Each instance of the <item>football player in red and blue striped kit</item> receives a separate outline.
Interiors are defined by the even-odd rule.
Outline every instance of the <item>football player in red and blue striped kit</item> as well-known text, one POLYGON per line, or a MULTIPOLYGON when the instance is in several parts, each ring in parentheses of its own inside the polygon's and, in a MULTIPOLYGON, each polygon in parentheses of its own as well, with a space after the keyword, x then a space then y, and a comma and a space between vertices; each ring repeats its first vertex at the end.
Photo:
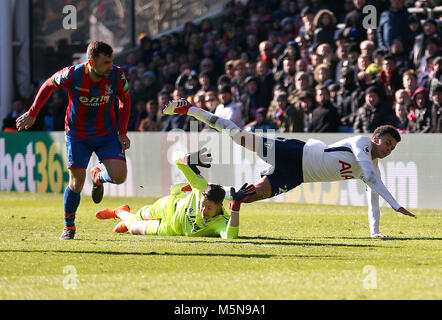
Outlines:
POLYGON ((33 125, 40 110, 54 90, 67 89, 69 101, 65 118, 67 165, 70 177, 68 185, 64 193, 64 215, 65 225, 60 240, 73 239, 75 234, 75 214, 80 202, 80 196, 86 176, 86 170, 93 151, 98 158, 104 165, 106 169, 101 171, 98 167, 94 167, 90 172, 93 181, 92 198, 95 203, 99 203, 103 196, 103 183, 107 182, 111 183, 120 184, 125 181, 127 173, 125 150, 130 147, 130 141, 127 135, 127 126, 130 113, 130 101, 129 84, 122 69, 113 64, 113 48, 102 41, 94 41, 89 44, 87 51, 88 62, 64 68, 45 81, 39 90, 33 104, 27 112, 17 119, 16 124, 19 131, 27 129, 33 125), (118 98, 120 107, 115 111, 115 102, 118 98))

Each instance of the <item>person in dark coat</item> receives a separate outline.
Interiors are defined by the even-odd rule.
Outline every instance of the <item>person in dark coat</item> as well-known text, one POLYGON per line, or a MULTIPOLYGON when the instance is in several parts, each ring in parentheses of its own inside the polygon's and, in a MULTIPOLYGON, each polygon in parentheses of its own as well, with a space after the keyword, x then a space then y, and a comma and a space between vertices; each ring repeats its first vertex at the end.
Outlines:
POLYGON ((265 62, 259 61, 258 61, 256 65, 256 77, 258 78, 259 82, 260 91, 265 101, 265 105, 269 106, 271 101, 272 101, 273 95, 273 90, 275 83, 275 82, 272 71, 270 70, 265 62))
POLYGON ((354 71, 351 69, 345 68, 345 70, 342 74, 339 85, 339 89, 337 93, 336 100, 336 107, 340 116, 341 120, 341 124, 344 126, 348 126, 352 127, 357 110, 357 108, 353 108, 352 98, 352 94, 356 89, 356 85, 354 79, 355 78, 354 71))
POLYGON ((415 37, 414 42, 413 48, 411 54, 411 59, 415 70, 419 69, 421 60, 425 53, 425 49, 427 40, 434 35, 438 34, 437 30, 438 26, 436 20, 432 19, 426 19, 423 25, 423 31, 419 35, 415 37))
POLYGON ((402 79, 398 71, 396 63, 396 58, 392 55, 388 55, 384 57, 382 65, 382 69, 379 74, 378 79, 384 89, 384 95, 389 106, 392 107, 394 102, 394 95, 396 91, 402 88, 402 79))
POLYGON ((381 95, 378 88, 374 86, 367 88, 365 95, 365 104, 361 107, 358 110, 353 127, 355 133, 372 133, 378 127, 382 125, 395 125, 396 119, 392 108, 383 103, 380 98, 381 95))
POLYGON ((380 18, 379 25, 377 31, 378 37, 378 47, 390 50, 394 40, 401 39, 407 52, 409 50, 408 37, 408 33, 403 31, 408 30, 408 20, 409 14, 407 10, 404 5, 404 0, 391 0, 390 3, 391 5, 389 10, 382 12, 380 18))
POLYGON ((259 79, 253 76, 248 76, 245 81, 246 85, 246 90, 242 94, 238 103, 242 111, 243 120, 247 123, 251 122, 255 120, 256 110, 260 108, 268 109, 268 105, 266 100, 263 96, 260 90, 259 84, 259 79))
POLYGON ((394 56, 396 60, 396 64, 398 71, 399 75, 401 75, 412 67, 411 63, 409 59, 409 54, 405 50, 404 46, 401 40, 397 39, 393 41, 393 42, 391 50, 392 55, 394 56))
POLYGON ((294 77, 296 73, 295 64, 295 60, 294 60, 289 57, 287 57, 283 59, 283 68, 282 70, 275 73, 274 78, 276 84, 280 84, 289 92, 293 91, 295 88, 294 77))
POLYGON ((366 31, 362 24, 363 24, 363 20, 365 16, 364 12, 363 14, 363 9, 367 2, 366 0, 353 0, 353 5, 354 3, 355 8, 347 14, 344 21, 345 27, 346 28, 352 28, 356 29, 360 37, 360 40, 365 40, 366 38, 366 31))
MULTIPOLYGON (((412 13, 409 17, 408 39, 408 41, 411 49, 412 47, 414 51, 414 47, 416 42, 416 38, 422 33, 423 29, 422 25, 418 16, 412 13)), ((411 51, 410 57, 410 61, 412 61, 412 53, 411 51)))
POLYGON ((439 85, 433 89, 432 100, 433 103, 431 109, 432 128, 431 132, 434 133, 442 133, 442 85, 439 85))
POLYGON ((313 23, 315 27, 314 35, 313 39, 313 43, 319 45, 323 43, 328 43, 335 51, 336 45, 334 40, 334 36, 337 29, 336 26, 336 18, 334 14, 330 10, 324 9, 318 12, 315 17, 313 23))
POLYGON ((412 101, 415 108, 414 112, 415 116, 415 120, 411 124, 414 132, 419 133, 426 133, 431 132, 431 104, 429 98, 428 92, 425 88, 419 87, 414 93, 412 97, 412 101))
POLYGON ((429 86, 430 96, 432 96, 433 89, 439 85, 440 84, 442 84, 442 56, 437 56, 439 57, 434 58, 432 62, 432 70, 429 75, 429 86))
POLYGON ((315 87, 316 98, 315 98, 318 105, 312 112, 312 118, 311 123, 309 128, 309 132, 337 132, 340 125, 340 118, 337 110, 335 106, 331 103, 330 99, 330 95, 329 91, 327 87, 323 85, 319 85, 315 87))
POLYGON ((430 74, 434 64, 434 60, 438 57, 442 56, 442 43, 441 39, 437 36, 433 36, 426 40, 425 52, 421 60, 419 69, 416 69, 418 77, 418 85, 425 88, 430 89, 430 74))
POLYGON ((288 103, 288 97, 287 93, 282 92, 277 94, 275 98, 275 107, 268 111, 267 117, 269 120, 276 124, 280 132, 303 132, 303 122, 302 115, 292 104, 288 103))

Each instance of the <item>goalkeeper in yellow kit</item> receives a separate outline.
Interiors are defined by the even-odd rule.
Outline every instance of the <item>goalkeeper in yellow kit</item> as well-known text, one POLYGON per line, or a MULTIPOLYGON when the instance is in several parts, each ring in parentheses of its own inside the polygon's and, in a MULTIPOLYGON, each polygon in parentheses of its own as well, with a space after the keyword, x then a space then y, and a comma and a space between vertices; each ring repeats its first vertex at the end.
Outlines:
POLYGON ((198 166, 209 168, 212 160, 211 155, 204 152, 208 151, 204 148, 197 152, 186 154, 175 161, 176 166, 183 174, 189 183, 184 189, 179 186, 171 190, 171 194, 158 200, 150 206, 144 206, 135 215, 130 213, 129 205, 123 205, 115 209, 104 209, 97 212, 95 217, 103 219, 119 218, 123 220, 114 228, 114 232, 122 233, 128 231, 132 234, 170 236, 209 237, 220 237, 224 239, 237 238, 239 230, 239 213, 241 202, 248 196, 255 194, 255 188, 246 184, 237 191, 232 187, 230 191, 231 202, 230 215, 223 206, 225 191, 222 186, 208 183, 200 174, 198 166))

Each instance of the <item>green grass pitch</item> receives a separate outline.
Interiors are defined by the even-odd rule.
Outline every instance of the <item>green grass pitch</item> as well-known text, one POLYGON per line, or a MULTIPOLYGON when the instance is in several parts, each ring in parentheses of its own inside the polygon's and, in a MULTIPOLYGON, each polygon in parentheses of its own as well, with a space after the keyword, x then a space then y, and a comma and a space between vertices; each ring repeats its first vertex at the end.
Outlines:
POLYGON ((418 219, 403 216, 388 208, 382 208, 381 232, 391 235, 389 239, 369 239, 368 234, 367 209, 363 207, 349 207, 263 202, 243 205, 240 218, 240 238, 228 241, 216 238, 158 237, 111 233, 116 221, 100 221, 93 216, 96 210, 128 203, 134 212, 146 204, 153 203, 154 198, 105 198, 100 205, 94 204, 89 196, 83 195, 76 219, 77 233, 74 241, 58 241, 63 225, 62 194, 7 193, 3 192, 0 197, 0 299, 180 299, 189 300, 212 299, 246 300, 329 299, 442 299, 442 210, 414 210, 418 219))

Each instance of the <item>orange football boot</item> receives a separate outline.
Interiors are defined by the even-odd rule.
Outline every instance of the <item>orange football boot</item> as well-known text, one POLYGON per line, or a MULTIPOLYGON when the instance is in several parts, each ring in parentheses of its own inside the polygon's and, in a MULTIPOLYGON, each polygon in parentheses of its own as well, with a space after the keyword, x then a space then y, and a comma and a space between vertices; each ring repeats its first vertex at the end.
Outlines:
POLYGON ((117 219, 118 217, 118 215, 117 214, 122 211, 130 212, 130 207, 127 205, 123 205, 115 209, 106 208, 96 212, 96 215, 95 213, 96 218, 103 220, 106 219, 117 219))

